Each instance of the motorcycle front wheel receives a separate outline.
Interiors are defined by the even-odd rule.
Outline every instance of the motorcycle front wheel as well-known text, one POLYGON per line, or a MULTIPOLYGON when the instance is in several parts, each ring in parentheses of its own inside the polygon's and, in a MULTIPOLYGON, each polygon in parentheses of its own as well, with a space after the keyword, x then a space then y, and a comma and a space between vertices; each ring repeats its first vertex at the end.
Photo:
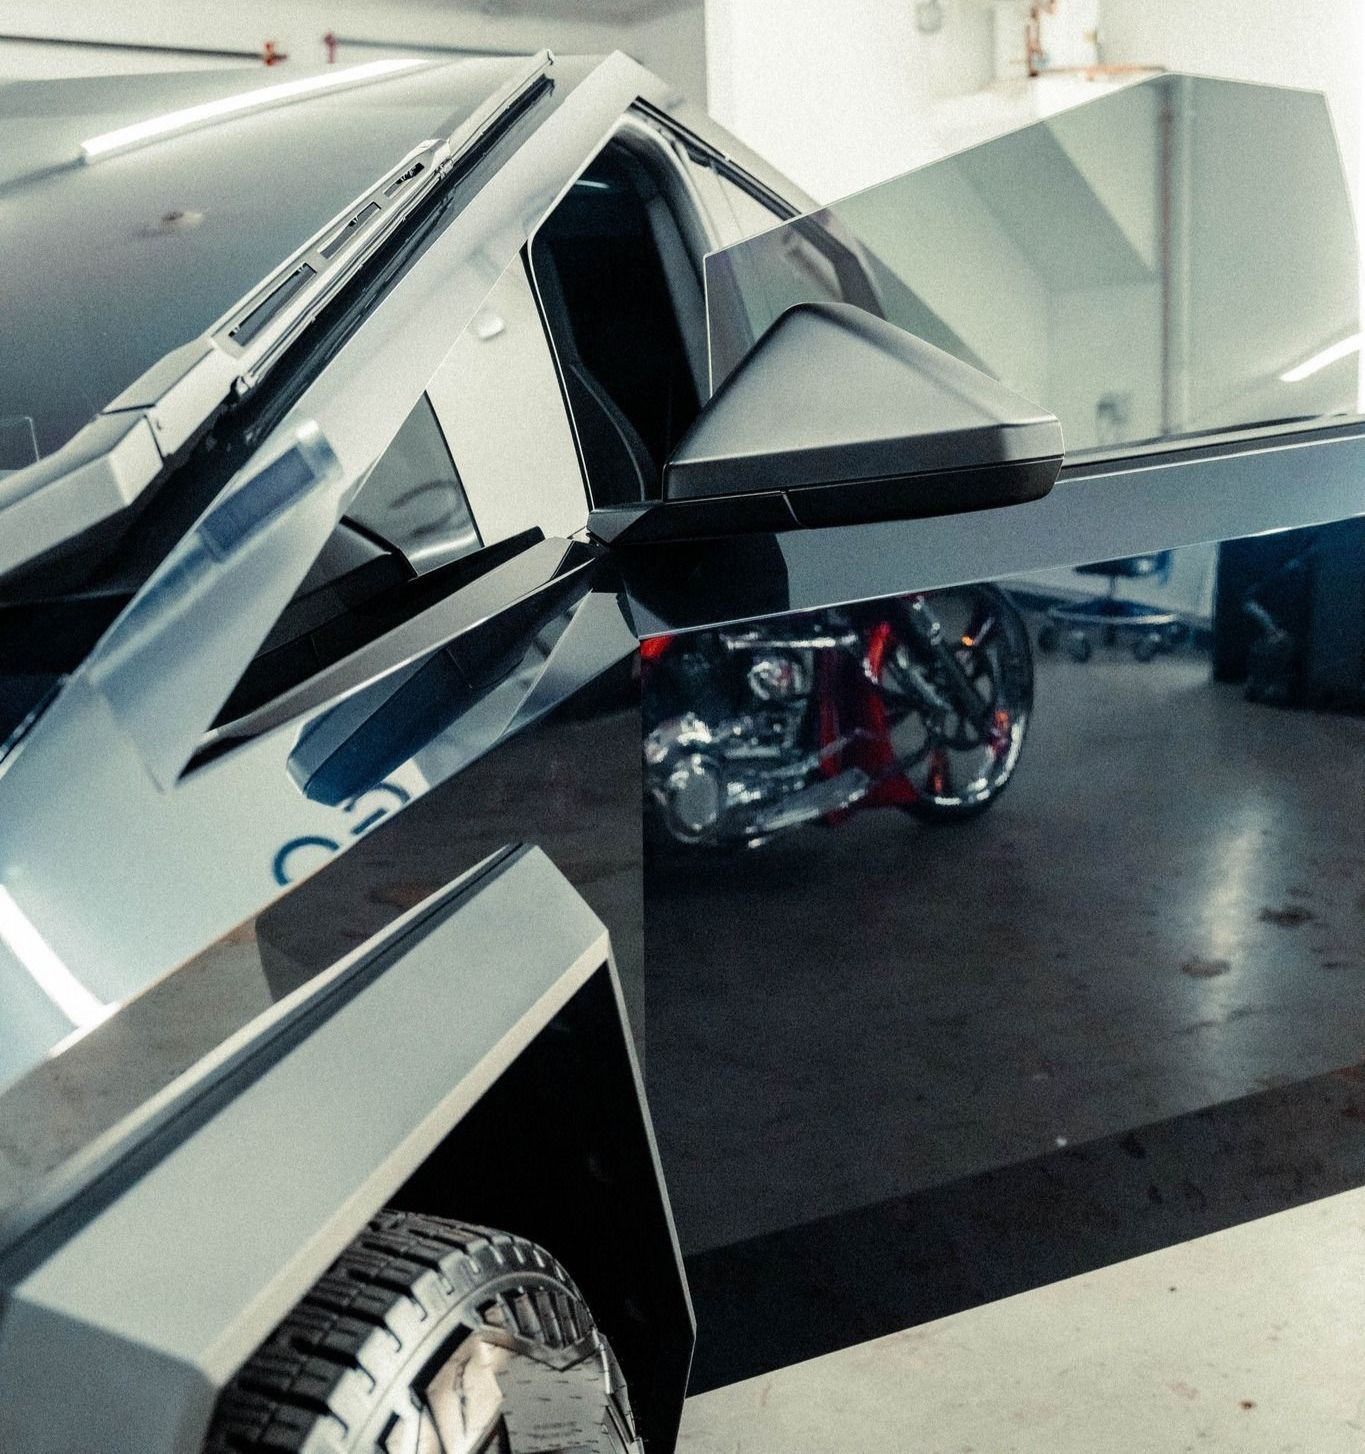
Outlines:
POLYGON ((906 811, 929 823, 961 822, 979 815, 992 805, 1012 779, 1022 751, 1033 703, 1033 660, 1027 625, 1003 590, 993 585, 971 585, 929 594, 919 599, 938 640, 932 647, 926 643, 923 614, 916 631, 906 622, 882 655, 876 679, 887 711, 889 742, 899 770, 914 792, 906 811), (974 693, 980 703, 964 699, 967 691, 974 693))

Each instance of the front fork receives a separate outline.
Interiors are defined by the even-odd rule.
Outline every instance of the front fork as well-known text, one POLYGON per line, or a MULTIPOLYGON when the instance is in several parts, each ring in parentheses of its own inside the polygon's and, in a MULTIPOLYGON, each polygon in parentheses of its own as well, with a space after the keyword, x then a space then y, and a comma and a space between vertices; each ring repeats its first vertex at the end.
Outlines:
POLYGON ((921 656, 938 667, 942 686, 931 681, 920 671, 914 675, 915 686, 926 697, 926 704, 938 710, 952 710, 971 723, 983 741, 988 741, 994 727, 992 705, 983 699, 962 667, 953 643, 947 642, 942 624, 922 596, 916 595, 901 602, 899 615, 911 638, 919 646, 921 656))

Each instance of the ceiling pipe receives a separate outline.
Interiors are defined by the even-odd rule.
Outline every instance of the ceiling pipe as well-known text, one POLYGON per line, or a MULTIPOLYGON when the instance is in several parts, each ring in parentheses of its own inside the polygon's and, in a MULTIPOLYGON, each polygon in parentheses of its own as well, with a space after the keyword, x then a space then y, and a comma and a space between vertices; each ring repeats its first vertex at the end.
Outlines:
POLYGON ((278 51, 274 41, 265 41, 259 50, 209 48, 178 45, 23 34, 0 33, 0 42, 53 46, 69 48, 173 55, 211 59, 247 60, 272 65, 288 59, 287 54, 278 51))
POLYGON ((403 39, 367 38, 348 36, 329 32, 322 38, 329 62, 334 61, 339 49, 343 47, 470 57, 501 58, 532 54, 531 48, 489 48, 408 41, 403 39))

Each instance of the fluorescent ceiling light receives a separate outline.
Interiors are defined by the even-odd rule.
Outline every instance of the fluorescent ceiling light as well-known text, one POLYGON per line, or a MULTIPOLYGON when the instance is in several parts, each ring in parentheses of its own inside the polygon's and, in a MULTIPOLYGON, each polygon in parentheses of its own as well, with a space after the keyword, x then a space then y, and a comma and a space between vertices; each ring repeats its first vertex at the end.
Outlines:
POLYGON ((82 142, 81 149, 84 161, 91 162, 145 143, 243 113, 280 104, 313 94, 378 78, 432 63, 421 58, 390 58, 371 62, 260 88, 157 116, 105 133, 82 142))
POLYGON ((1345 338, 1313 355, 1298 365, 1283 373, 1279 377, 1281 382, 1296 383, 1309 377, 1335 362, 1361 350, 1365 335, 1358 333, 1345 338))
POLYGON ((106 1018, 114 1009, 92 993, 57 956, 36 927, 25 915, 6 888, 0 885, 0 939, 64 1016, 77 1028, 88 1028, 106 1018))

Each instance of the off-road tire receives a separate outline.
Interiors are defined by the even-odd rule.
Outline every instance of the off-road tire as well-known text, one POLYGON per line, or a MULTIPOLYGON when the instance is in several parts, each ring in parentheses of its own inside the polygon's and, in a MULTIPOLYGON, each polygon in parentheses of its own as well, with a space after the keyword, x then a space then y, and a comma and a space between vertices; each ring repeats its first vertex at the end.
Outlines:
POLYGON ((207 1454, 412 1454, 432 1448, 451 1454, 529 1454, 562 1448, 599 1454, 639 1454, 632 1416, 617 1362, 564 1269, 537 1245, 512 1235, 415 1214, 385 1211, 375 1217, 223 1390, 204 1447, 207 1454), (439 1427, 441 1443, 423 1423, 439 1427))

